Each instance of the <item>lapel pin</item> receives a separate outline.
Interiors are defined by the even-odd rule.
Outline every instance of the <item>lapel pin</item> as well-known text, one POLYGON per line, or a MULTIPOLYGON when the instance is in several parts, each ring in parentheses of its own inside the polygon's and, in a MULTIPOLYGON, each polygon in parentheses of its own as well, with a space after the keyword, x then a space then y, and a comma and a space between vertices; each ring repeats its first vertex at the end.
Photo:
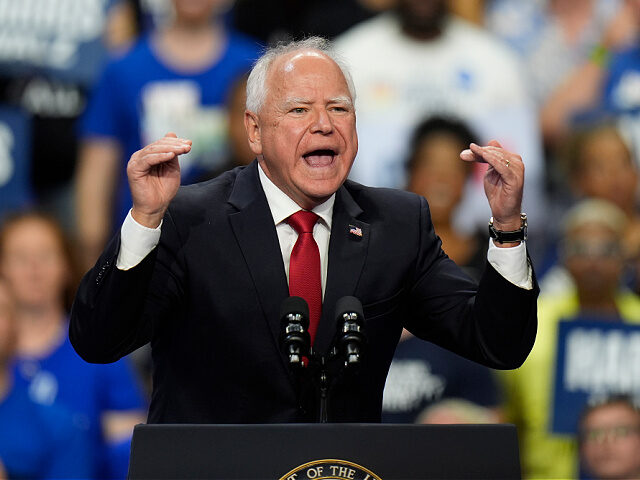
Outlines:
POLYGON ((349 233, 358 237, 362 237, 363 235, 362 229, 359 227, 353 225, 349 225, 349 233))

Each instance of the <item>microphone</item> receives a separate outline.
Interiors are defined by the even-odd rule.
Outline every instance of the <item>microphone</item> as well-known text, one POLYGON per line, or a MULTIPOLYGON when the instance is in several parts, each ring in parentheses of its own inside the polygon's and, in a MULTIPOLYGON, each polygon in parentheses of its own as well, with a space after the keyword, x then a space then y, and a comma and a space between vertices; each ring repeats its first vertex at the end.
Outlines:
POLYGON ((337 347, 339 355, 343 358, 345 367, 355 366, 361 363, 361 356, 365 342, 365 337, 363 332, 364 320, 362 305, 360 301, 355 297, 351 296, 345 296, 338 300, 336 307, 337 337, 337 347))
POLYGON ((308 357, 310 349, 310 336, 308 331, 309 321, 309 310, 307 302, 301 297, 292 296, 287 298, 282 302, 280 311, 281 327, 282 331, 281 338, 281 345, 288 358, 289 365, 293 368, 300 368, 304 366, 303 361, 303 357, 308 357))

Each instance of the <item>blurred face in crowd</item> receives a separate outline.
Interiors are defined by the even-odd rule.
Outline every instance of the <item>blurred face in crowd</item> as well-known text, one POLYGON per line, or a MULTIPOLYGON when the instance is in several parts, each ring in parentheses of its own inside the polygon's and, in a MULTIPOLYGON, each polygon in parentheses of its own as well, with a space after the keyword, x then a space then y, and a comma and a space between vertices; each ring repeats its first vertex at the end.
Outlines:
POLYGON ((580 153, 580 163, 581 167, 577 177, 578 189, 586 196, 604 199, 614 203, 624 211, 628 213, 633 210, 635 204, 637 183, 638 179, 636 170, 629 150, 618 134, 612 129, 605 129, 594 132, 585 142, 580 153))
POLYGON ((446 0, 398 0, 397 5, 397 10, 406 34, 420 38, 428 39, 438 35, 444 18, 447 12, 446 0))
POLYGON ((242 77, 233 87, 230 94, 228 103, 229 135, 230 147, 232 159, 239 165, 245 165, 251 162, 255 157, 254 152, 250 149, 247 137, 247 133, 244 126, 244 115, 246 100, 246 89, 247 79, 242 77))
POLYGON ((224 11, 233 4, 233 0, 173 0, 174 11, 177 18, 190 23, 197 23, 202 22, 203 19, 207 19, 224 11))
POLYGON ((14 352, 16 341, 16 332, 14 320, 14 308, 12 299, 8 288, 6 282, 0 279, 0 368, 7 364, 14 352))
POLYGON ((620 240, 617 234, 606 226, 595 223, 589 223, 573 229, 567 236, 565 243, 565 264, 573 278, 580 293, 594 299, 609 295, 617 290, 622 272, 624 261, 620 240))
POLYGON ((459 152, 468 146, 461 144, 455 135, 447 133, 440 133, 436 132, 424 138, 417 149, 413 168, 411 172, 408 186, 409 190, 425 197, 429 203, 432 219, 436 225, 449 221, 456 207, 462 199, 464 189, 470 167, 468 163, 460 161, 459 152))
POLYGON ((12 291, 17 305, 24 308, 31 308, 36 309, 54 304, 62 301, 63 294, 69 280, 69 266, 65 256, 61 236, 50 223, 41 218, 26 217, 10 224, 4 231, 0 245, 0 272, 4 277, 12 291))
POLYGON ((267 95, 259 113, 246 112, 245 123, 253 151, 258 157, 265 172, 272 182, 303 208, 309 209, 323 202, 339 188, 347 177, 357 152, 357 141, 355 111, 347 83, 341 70, 333 60, 316 50, 301 50, 275 59, 267 75, 267 95))
POLYGON ((624 402, 604 405, 596 408, 589 412, 582 422, 581 435, 581 455, 586 467, 591 474, 599 479, 640 479, 640 413, 624 402))

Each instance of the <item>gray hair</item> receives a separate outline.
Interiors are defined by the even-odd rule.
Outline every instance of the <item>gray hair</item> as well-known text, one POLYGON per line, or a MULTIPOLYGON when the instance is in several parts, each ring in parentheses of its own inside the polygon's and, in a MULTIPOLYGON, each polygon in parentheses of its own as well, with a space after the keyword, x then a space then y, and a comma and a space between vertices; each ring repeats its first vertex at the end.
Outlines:
POLYGON ((258 113, 265 101, 267 94, 267 78, 270 68, 275 60, 280 57, 301 50, 314 50, 319 51, 334 61, 340 69, 346 81, 351 99, 355 104, 355 87, 350 73, 345 61, 336 53, 331 42, 321 37, 314 36, 303 40, 280 43, 275 46, 267 48, 263 54, 255 63, 248 77, 246 91, 246 109, 253 112, 258 113))

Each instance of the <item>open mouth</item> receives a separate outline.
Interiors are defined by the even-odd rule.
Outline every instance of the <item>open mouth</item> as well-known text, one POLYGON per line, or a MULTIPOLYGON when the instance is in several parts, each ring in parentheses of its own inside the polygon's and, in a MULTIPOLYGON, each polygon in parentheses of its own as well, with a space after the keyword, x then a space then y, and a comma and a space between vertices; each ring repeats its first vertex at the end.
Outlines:
POLYGON ((315 167, 319 167, 326 166, 330 165, 335 157, 336 153, 333 149, 320 149, 309 152, 303 155, 303 157, 310 166, 315 167))

